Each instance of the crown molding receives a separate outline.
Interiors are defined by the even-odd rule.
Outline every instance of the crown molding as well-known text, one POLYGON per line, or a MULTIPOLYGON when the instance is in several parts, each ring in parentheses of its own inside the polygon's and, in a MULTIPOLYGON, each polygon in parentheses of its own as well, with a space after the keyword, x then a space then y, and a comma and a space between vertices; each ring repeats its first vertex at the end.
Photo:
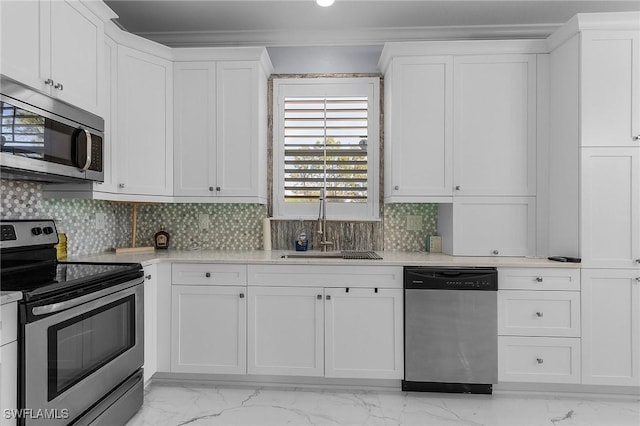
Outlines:
POLYGON ((576 34, 582 31, 595 30, 624 31, 640 31, 640 12, 613 12, 609 13, 598 13, 578 14, 573 17, 547 38, 547 46, 549 51, 555 50, 576 34))
POLYGON ((269 47, 312 46, 341 46, 376 45, 391 42, 437 40, 510 39, 545 39, 562 25, 560 24, 543 24, 539 25, 458 26, 426 27, 380 28, 348 29, 327 31, 317 30, 219 31, 159 32, 141 32, 135 34, 170 47, 261 46, 269 47))

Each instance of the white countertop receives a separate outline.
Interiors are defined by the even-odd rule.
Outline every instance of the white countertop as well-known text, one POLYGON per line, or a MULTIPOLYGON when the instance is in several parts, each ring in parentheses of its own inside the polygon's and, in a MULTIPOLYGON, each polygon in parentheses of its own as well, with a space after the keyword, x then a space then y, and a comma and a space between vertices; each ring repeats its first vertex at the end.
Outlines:
POLYGON ((580 268, 580 264, 551 261, 545 258, 507 257, 479 257, 453 256, 440 253, 385 251, 377 251, 384 258, 380 260, 363 260, 321 259, 317 258, 303 259, 281 258, 282 254, 297 253, 289 250, 275 250, 271 251, 255 250, 246 251, 222 250, 204 250, 200 251, 178 250, 157 250, 153 252, 116 254, 112 252, 93 255, 69 258, 68 261, 119 262, 137 262, 145 265, 162 262, 211 263, 275 264, 359 265, 400 266, 441 266, 450 267, 463 266, 522 267, 580 268))
POLYGON ((1 291, 0 294, 0 305, 5 305, 5 304, 14 302, 18 301, 22 299, 22 293, 18 291, 1 291))

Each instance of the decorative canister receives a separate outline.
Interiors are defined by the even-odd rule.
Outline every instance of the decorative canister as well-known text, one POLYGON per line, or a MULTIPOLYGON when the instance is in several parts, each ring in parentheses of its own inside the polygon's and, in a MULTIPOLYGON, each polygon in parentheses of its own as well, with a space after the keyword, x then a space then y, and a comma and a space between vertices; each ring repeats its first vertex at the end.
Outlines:
POLYGON ((65 233, 58 233, 58 238, 59 242, 55 245, 56 253, 57 260, 63 260, 67 258, 67 237, 65 233))

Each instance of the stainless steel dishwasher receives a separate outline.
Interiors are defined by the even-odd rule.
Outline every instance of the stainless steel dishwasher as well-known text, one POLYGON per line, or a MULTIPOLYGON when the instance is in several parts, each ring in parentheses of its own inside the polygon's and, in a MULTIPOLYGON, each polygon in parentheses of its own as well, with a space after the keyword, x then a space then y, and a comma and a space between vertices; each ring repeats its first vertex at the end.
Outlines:
POLYGON ((458 268, 404 267, 404 318, 405 376, 401 386, 404 391, 424 391, 492 394, 492 384, 497 383, 497 272, 495 268, 458 268))

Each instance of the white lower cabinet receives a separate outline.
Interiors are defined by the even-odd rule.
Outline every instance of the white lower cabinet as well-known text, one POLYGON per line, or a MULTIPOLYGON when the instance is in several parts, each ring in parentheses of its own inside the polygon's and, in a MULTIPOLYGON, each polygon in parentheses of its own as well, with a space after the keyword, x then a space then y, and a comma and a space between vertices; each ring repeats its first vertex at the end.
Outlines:
POLYGON ((172 301, 171 324, 172 333, 171 356, 171 372, 208 373, 246 374, 246 286, 237 286, 172 285, 172 301))
POLYGON ((314 287, 249 287, 248 335, 248 373, 253 374, 324 376, 324 353, 323 342, 324 328, 323 289, 314 287))
POLYGON ((403 310, 402 305, 403 289, 343 288, 326 288, 324 309, 325 315, 325 377, 402 379, 403 375, 403 310))
POLYGON ((580 383, 580 339, 570 338, 499 336, 498 340, 499 368, 498 375, 499 381, 520 382, 567 383, 580 383))
POLYGON ((158 317, 157 310, 157 288, 158 282, 156 265, 149 265, 144 267, 144 382, 147 383, 157 371, 158 367, 157 358, 157 321, 158 317))
POLYGON ((571 384, 581 383, 581 326, 580 269, 550 268, 499 268, 498 311, 498 381, 505 382, 556 383, 571 384))
POLYGON ((248 372, 254 374, 314 376, 353 378, 401 379, 403 375, 402 342, 402 289, 396 289, 296 287, 257 287, 249 287, 248 338, 248 372))
POLYGON ((17 409, 17 405, 18 357, 17 352, 18 342, 14 340, 13 342, 1 346, 0 351, 0 389, 2 414, 0 417, 0 425, 5 426, 16 425, 16 420, 12 418, 5 418, 6 410, 17 409))
POLYGON ((583 384, 635 386, 640 386, 640 269, 584 269, 582 273, 582 380, 583 384))

